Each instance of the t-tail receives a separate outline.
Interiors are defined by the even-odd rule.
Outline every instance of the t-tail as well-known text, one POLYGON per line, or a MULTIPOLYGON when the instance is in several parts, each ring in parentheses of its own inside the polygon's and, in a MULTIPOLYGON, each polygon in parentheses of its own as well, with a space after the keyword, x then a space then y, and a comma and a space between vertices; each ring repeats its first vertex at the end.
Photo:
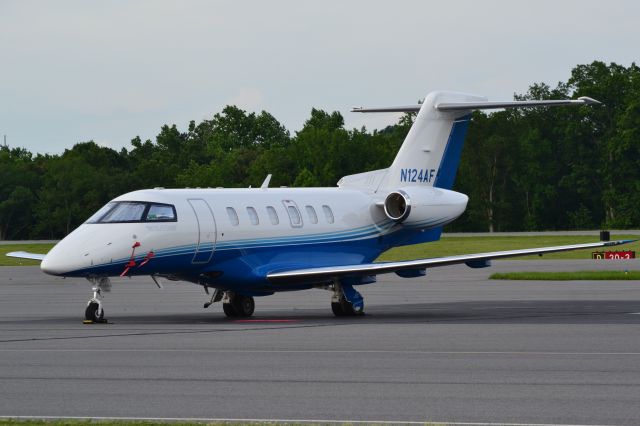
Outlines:
POLYGON ((542 100, 499 102, 488 102, 485 97, 469 94, 442 91, 429 93, 422 104, 396 107, 368 108, 354 108, 353 112, 418 112, 415 120, 392 164, 389 168, 355 175, 346 176, 339 181, 339 186, 358 187, 376 192, 387 193, 401 187, 428 186, 445 189, 451 189, 454 183, 472 110, 489 109, 598 104, 596 100, 586 97, 582 97, 575 100, 542 100))

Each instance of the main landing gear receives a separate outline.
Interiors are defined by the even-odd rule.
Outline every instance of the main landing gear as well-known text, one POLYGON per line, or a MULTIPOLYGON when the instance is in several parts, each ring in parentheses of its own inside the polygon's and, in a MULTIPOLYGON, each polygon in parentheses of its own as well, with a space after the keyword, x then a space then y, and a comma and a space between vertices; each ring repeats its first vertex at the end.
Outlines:
POLYGON ((332 293, 331 307, 332 311, 336 317, 349 316, 359 316, 364 315, 364 301, 360 293, 355 290, 351 285, 335 282, 332 287, 333 295, 332 293))
POLYGON ((87 278, 93 285, 92 289, 93 293, 93 297, 87 302, 87 306, 85 310, 85 321, 91 323, 100 323, 107 322, 104 316, 105 312, 103 308, 103 304, 101 300, 102 292, 109 292, 111 288, 111 283, 108 277, 91 277, 87 278))
POLYGON ((255 308, 254 297, 237 294, 227 291, 223 299, 223 310, 226 316, 230 318, 241 317, 249 317, 253 315, 255 308))
MULTIPOLYGON (((204 308, 207 308, 214 303, 222 300, 223 304, 223 311, 228 318, 249 317, 253 315, 255 308, 254 298, 250 296, 246 296, 229 291, 225 291, 218 289, 216 289, 211 297, 210 301, 204 304, 204 308)), ((208 289, 205 285, 205 290, 208 294, 208 289)))

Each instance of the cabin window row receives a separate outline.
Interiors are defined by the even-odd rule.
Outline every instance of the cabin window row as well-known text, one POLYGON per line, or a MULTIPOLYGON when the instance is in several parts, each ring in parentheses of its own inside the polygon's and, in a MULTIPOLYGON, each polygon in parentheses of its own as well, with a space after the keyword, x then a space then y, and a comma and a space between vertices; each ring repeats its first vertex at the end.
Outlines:
MULTIPOLYGON (((285 199, 284 204, 292 227, 303 227, 303 218, 301 212, 293 202, 285 199)), ((308 222, 312 224, 319 224, 319 219, 315 208, 307 204, 304 208, 308 222)), ((255 207, 249 206, 245 208, 251 225, 260 225, 260 218, 258 212, 255 207)), ((277 211, 273 206, 266 206, 265 210, 269 221, 273 225, 279 225, 280 221, 277 211)), ((240 224, 239 216, 235 208, 231 207, 226 207, 226 211, 231 225, 236 226, 240 224)), ((326 223, 333 224, 335 220, 332 209, 327 205, 322 205, 322 210, 326 223)))

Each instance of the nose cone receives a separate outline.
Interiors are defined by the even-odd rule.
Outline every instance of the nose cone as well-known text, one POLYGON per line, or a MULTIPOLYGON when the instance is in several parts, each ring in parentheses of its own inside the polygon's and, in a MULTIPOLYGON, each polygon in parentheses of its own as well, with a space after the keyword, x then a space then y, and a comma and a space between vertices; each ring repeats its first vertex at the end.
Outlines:
POLYGON ((81 251, 93 237, 92 233, 87 231, 86 225, 82 225, 55 245, 44 258, 40 266, 43 272, 50 275, 60 276, 64 276, 74 271, 76 271, 86 266, 87 261, 82 256, 81 251))
POLYGON ((56 250, 60 244, 59 242, 44 258, 40 265, 41 270, 45 273, 50 275, 59 276, 63 275, 68 272, 74 269, 73 268, 69 261, 62 255, 61 250, 56 250))

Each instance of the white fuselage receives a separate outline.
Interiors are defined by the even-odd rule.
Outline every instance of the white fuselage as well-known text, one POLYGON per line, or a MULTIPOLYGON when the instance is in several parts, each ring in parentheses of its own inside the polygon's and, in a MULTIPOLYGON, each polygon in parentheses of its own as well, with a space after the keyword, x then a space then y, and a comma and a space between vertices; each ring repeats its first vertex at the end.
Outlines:
POLYGON ((383 251, 419 231, 442 226, 458 217, 466 208, 467 196, 450 191, 426 188, 427 198, 417 205, 429 219, 419 230, 399 224, 387 218, 381 204, 381 198, 372 192, 345 188, 258 188, 254 189, 159 189, 135 191, 116 198, 112 203, 135 202, 175 207, 175 221, 140 221, 105 223, 84 223, 51 250, 42 263, 42 270, 50 274, 73 276, 116 276, 122 274, 132 259, 135 265, 127 270, 125 275, 150 274, 171 275, 194 278, 203 274, 213 277, 211 285, 230 286, 234 282, 258 282, 268 273, 281 269, 372 261, 383 251))

